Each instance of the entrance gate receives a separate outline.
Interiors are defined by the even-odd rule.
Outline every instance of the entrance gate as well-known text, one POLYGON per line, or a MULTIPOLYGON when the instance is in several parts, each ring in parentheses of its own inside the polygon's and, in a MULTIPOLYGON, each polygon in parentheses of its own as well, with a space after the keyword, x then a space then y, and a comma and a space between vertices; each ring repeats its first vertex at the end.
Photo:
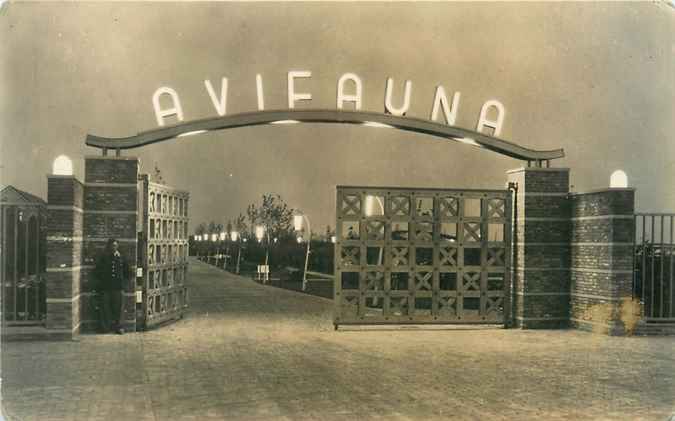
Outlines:
POLYGON ((141 243, 141 250, 145 249, 145 253, 140 253, 140 267, 143 267, 143 276, 137 278, 137 291, 142 291, 143 301, 139 303, 140 317, 139 324, 148 329, 182 317, 188 306, 188 292, 186 284, 188 265, 188 206, 189 194, 158 183, 151 182, 144 175, 141 189, 143 193, 143 231, 146 245, 141 243))
POLYGON ((335 270, 335 326, 349 324, 381 324, 462 323, 509 324, 510 317, 511 193, 507 190, 461 190, 382 188, 337 186, 335 270))

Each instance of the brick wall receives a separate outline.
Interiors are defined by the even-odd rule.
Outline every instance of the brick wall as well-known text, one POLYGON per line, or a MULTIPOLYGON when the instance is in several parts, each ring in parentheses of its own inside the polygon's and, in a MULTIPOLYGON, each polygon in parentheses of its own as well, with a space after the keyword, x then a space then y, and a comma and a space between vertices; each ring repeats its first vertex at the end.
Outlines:
POLYGON ((81 324, 80 311, 80 288, 83 235, 83 211, 82 207, 84 190, 82 183, 72 176, 48 176, 47 233, 47 257, 46 290, 47 313, 46 326, 52 338, 70 339, 79 332, 81 324))
MULTIPOLYGON (((83 270, 81 278, 83 293, 80 307, 83 315, 83 331, 94 331, 97 321, 95 297, 91 292, 97 283, 92 274, 97 257, 102 253, 109 238, 118 239, 120 253, 127 259, 135 274, 137 250, 138 181, 139 160, 135 157, 113 157, 94 156, 85 158, 85 186, 83 198, 84 214, 84 242, 82 254, 83 270)), ((124 326, 127 331, 134 331, 136 327, 135 300, 134 290, 135 280, 132 273, 126 288, 126 310, 124 326)))
POLYGON ((570 209, 568 197, 569 187, 569 170, 564 168, 522 168, 507 172, 508 181, 518 183, 515 203, 516 219, 514 223, 514 305, 514 316, 516 326, 524 328, 555 328, 567 326, 569 321, 570 215, 570 209))
POLYGON ((634 220, 634 189, 607 189, 593 192, 575 194, 570 197, 572 215, 571 264, 571 322, 573 326, 582 329, 612 334, 623 334, 631 332, 637 322, 637 308, 632 299, 633 248, 634 220))

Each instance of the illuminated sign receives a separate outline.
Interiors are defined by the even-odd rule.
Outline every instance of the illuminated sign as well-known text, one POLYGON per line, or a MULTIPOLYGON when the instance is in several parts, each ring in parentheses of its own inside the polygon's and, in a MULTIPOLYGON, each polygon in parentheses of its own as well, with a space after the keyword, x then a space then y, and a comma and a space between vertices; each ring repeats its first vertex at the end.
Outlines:
POLYGON ((325 123, 352 124, 373 127, 401 130, 435 137, 489 150, 539 166, 548 165, 550 160, 564 157, 563 149, 545 150, 536 150, 499 138, 502 131, 505 113, 504 105, 496 99, 485 101, 481 107, 475 131, 455 126, 460 105, 461 92, 453 92, 451 97, 442 85, 435 88, 428 120, 406 115, 410 107, 413 83, 408 79, 401 84, 402 92, 396 93, 394 80, 387 77, 384 95, 384 112, 363 111, 363 84, 361 78, 353 73, 346 73, 340 76, 337 82, 335 109, 319 109, 295 108, 300 101, 312 101, 312 93, 296 87, 297 83, 312 76, 309 70, 287 72, 288 109, 266 111, 262 77, 258 74, 256 78, 257 110, 232 114, 227 114, 228 78, 222 77, 220 84, 205 80, 204 87, 217 116, 185 122, 183 110, 178 93, 172 87, 162 86, 153 93, 152 100, 158 127, 125 137, 111 138, 88 134, 85 143, 102 150, 105 156, 109 150, 115 150, 118 156, 122 150, 137 148, 156 143, 212 131, 270 124, 325 123), (166 124, 169 117, 176 118, 177 124, 166 124), (347 104, 353 109, 344 109, 347 104), (486 128, 493 129, 488 134, 486 128))
MULTIPOLYGON (((174 89, 164 86, 155 91, 152 98, 157 124, 161 127, 165 126, 165 118, 174 117, 180 122, 184 121, 183 109, 178 94, 174 89), (159 101, 163 97, 168 97, 171 104, 163 109, 159 101)), ((442 117, 447 125, 454 126, 457 118, 461 96, 461 92, 454 92, 450 101, 444 87, 439 85, 436 88, 431 105, 429 120, 436 122, 442 117)), ((344 73, 337 81, 336 108, 342 110, 346 104, 352 104, 355 110, 361 110, 363 101, 363 84, 361 78, 353 73, 344 73)), ((505 113, 505 109, 502 103, 495 99, 490 99, 482 105, 476 126, 476 131, 483 134, 485 127, 493 129, 492 136, 497 137, 501 134, 505 113), (497 116, 492 119, 487 116, 494 111, 497 116)), ((403 91, 402 100, 394 100, 395 93, 394 80, 389 77, 386 82, 384 101, 384 113, 402 117, 409 111, 412 91, 412 82, 407 79, 403 85, 403 91)), ((287 81, 288 109, 294 109, 296 104, 301 101, 312 101, 312 93, 299 91, 295 84, 301 79, 308 79, 312 77, 311 70, 288 71, 287 81)), ((220 82, 219 90, 209 79, 204 81, 205 89, 218 116, 225 116, 227 112, 228 86, 228 79, 224 76, 220 82)), ((263 86, 263 77, 257 73, 256 78, 257 110, 262 112, 265 108, 263 86)))

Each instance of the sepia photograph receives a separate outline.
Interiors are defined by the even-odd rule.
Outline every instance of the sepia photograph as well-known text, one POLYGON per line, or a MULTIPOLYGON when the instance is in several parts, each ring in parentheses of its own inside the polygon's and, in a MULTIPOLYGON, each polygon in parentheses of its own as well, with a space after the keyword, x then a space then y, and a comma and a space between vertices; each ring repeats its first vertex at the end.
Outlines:
POLYGON ((675 0, 632 2, 202 1, 0 1, 0 421, 206 420, 313 421, 390 420, 675 420, 675 0))

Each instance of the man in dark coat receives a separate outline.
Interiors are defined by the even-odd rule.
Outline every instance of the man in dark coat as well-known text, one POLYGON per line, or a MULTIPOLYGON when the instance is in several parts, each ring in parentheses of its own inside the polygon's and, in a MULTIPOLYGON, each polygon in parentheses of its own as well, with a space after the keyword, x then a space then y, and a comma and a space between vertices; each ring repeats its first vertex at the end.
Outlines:
POLYGON ((105 250, 102 255, 97 259, 95 273, 100 293, 101 303, 101 326, 104 332, 109 332, 113 330, 119 334, 123 334, 124 330, 122 326, 124 319, 125 298, 123 294, 127 287, 127 283, 129 278, 129 266, 127 262, 118 250, 118 242, 112 238, 108 240, 105 250))

